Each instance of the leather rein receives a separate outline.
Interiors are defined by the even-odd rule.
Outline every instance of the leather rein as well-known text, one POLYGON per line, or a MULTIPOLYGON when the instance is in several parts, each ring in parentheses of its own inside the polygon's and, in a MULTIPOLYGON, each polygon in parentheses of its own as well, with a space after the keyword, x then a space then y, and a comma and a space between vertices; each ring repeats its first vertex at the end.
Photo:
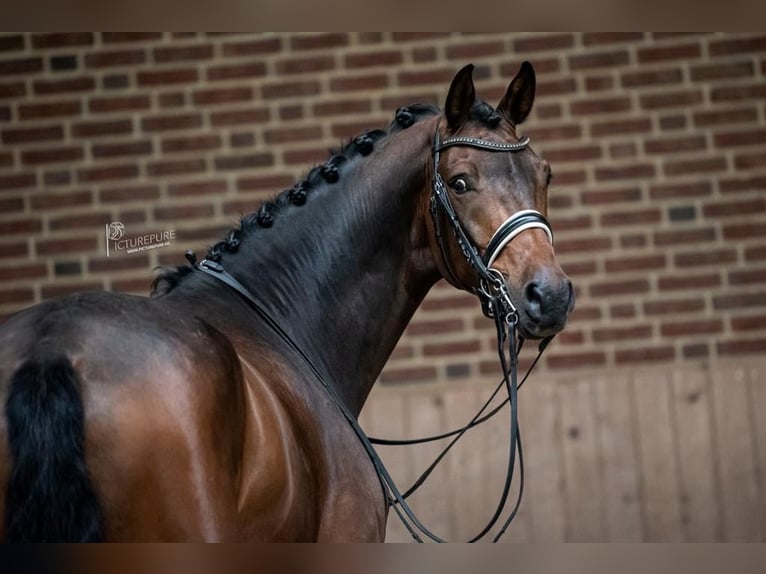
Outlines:
POLYGON ((454 137, 441 141, 437 130, 433 149, 434 175, 430 207, 436 238, 447 273, 454 284, 462 285, 455 274, 447 255, 439 214, 440 210, 445 214, 462 254, 479 278, 479 285, 466 288, 480 298, 483 313, 494 320, 497 332, 498 352, 504 378, 476 415, 464 427, 434 436, 408 440, 377 439, 368 437, 354 416, 347 409, 326 376, 252 293, 218 263, 207 259, 195 264, 194 268, 220 281, 239 293, 290 348, 301 357, 341 412, 367 453, 380 480, 387 503, 396 513, 416 542, 423 542, 422 535, 436 542, 446 542, 422 524, 406 500, 426 479, 464 433, 492 417, 504 407, 506 402, 510 403, 511 413, 509 429, 510 447, 505 483, 498 506, 488 524, 467 542, 482 540, 498 522, 506 506, 514 473, 517 449, 520 469, 520 485, 516 504, 492 540, 498 542, 517 513, 523 493, 524 477, 522 444, 518 421, 518 390, 530 374, 552 337, 542 340, 539 351, 520 384, 517 379, 518 358, 524 339, 517 333, 518 313, 503 275, 491 266, 501 251, 515 237, 527 229, 539 228, 545 231, 552 243, 553 237, 550 226, 543 215, 533 209, 516 212, 498 227, 481 256, 463 228, 452 205, 443 180, 438 171, 440 154, 443 149, 455 146, 472 147, 492 152, 512 152, 524 150, 530 144, 527 136, 514 143, 501 143, 469 137, 454 137), (397 487, 373 445, 407 445, 434 441, 454 437, 413 485, 403 493, 397 487), (483 415, 503 386, 508 397, 488 413, 483 415))

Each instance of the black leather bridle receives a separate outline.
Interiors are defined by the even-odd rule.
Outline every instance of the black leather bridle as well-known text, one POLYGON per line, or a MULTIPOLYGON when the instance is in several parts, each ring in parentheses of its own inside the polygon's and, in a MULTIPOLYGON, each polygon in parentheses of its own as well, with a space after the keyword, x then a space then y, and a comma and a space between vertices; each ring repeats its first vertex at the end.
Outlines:
POLYGON ((500 253, 514 238, 527 229, 539 228, 545 231, 549 239, 553 244, 553 235, 550 225, 544 216, 537 211, 529 209, 516 212, 504 221, 493 234, 484 251, 482 256, 463 228, 449 197, 448 191, 438 170, 441 150, 455 146, 472 147, 493 152, 515 152, 525 150, 529 143, 529 138, 525 136, 517 142, 503 143, 469 137, 454 137, 441 141, 437 130, 433 149, 434 163, 434 173, 433 186, 430 202, 430 211, 442 261, 452 283, 476 294, 482 302, 482 310, 486 316, 491 317, 491 307, 489 303, 492 298, 500 298, 506 313, 516 313, 516 309, 511 299, 507 284, 501 273, 492 268, 492 264, 500 253), (439 208, 446 215, 462 254, 479 278, 478 286, 467 286, 459 280, 453 269, 445 247, 439 214, 439 208))
POLYGON ((517 416, 518 404, 518 390, 524 383, 552 338, 543 339, 538 353, 521 382, 517 381, 518 356, 524 341, 517 333, 518 314, 506 282, 501 273, 491 267, 496 257, 511 240, 527 229, 539 228, 545 231, 552 243, 553 235, 547 220, 538 211, 526 210, 515 213, 499 226, 480 257, 477 248, 465 232, 450 201, 446 187, 438 171, 441 150, 454 146, 466 146, 494 152, 512 152, 524 150, 530 141, 526 137, 515 143, 502 143, 467 137, 454 137, 441 141, 437 132, 433 149, 434 161, 434 177, 430 208, 437 240, 445 268, 456 285, 462 285, 454 273, 447 254, 440 223, 439 208, 444 211, 463 255, 478 275, 479 284, 469 289, 480 298, 483 313, 494 320, 497 332, 498 350, 504 378, 484 405, 468 424, 461 428, 434 436, 400 441, 369 438, 329 382, 329 377, 313 362, 274 317, 266 310, 252 293, 217 262, 206 260, 194 265, 196 269, 224 283, 239 293, 290 348, 301 357, 337 406, 365 449, 379 477, 387 502, 416 541, 424 542, 418 532, 437 543, 445 541, 425 527, 416 516, 406 500, 426 479, 451 448, 464 433, 492 417, 508 402, 511 408, 510 427, 510 449, 505 482, 499 503, 490 521, 470 542, 482 540, 497 523, 506 506, 514 472, 517 448, 520 468, 520 489, 515 506, 492 540, 497 543, 505 532, 518 511, 523 493, 524 478, 522 445, 517 416), (419 444, 450 437, 455 437, 406 493, 401 493, 372 444, 393 445, 419 444), (508 398, 487 414, 483 415, 503 385, 507 392, 508 398))

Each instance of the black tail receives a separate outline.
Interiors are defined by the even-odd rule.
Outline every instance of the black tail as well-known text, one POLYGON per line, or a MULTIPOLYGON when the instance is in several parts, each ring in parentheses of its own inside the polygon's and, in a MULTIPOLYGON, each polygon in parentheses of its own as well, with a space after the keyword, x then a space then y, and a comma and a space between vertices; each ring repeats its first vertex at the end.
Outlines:
POLYGON ((103 521, 101 509, 86 467, 84 455, 84 417, 79 378, 68 358, 59 358, 42 362, 27 361, 13 375, 6 404, 8 435, 12 464, 5 502, 5 538, 7 542, 94 542, 103 540, 103 521))

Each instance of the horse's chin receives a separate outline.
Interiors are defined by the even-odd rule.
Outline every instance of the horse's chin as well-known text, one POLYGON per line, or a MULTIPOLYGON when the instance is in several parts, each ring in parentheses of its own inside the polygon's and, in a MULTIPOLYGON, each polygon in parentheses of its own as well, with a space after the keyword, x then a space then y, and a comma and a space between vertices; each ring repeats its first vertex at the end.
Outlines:
POLYGON ((519 321, 517 326, 519 335, 528 340, 538 340, 553 336, 560 332, 565 326, 567 318, 565 316, 562 320, 550 325, 541 325, 530 318, 522 311, 519 314, 519 321))

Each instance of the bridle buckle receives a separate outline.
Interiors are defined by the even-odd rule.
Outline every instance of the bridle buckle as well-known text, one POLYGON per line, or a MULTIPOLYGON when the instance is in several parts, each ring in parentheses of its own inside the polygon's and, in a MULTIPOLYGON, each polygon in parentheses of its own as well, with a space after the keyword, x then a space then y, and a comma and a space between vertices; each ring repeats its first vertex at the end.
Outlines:
POLYGON ((477 292, 482 304, 482 310, 485 316, 489 318, 495 318, 495 312, 493 307, 497 307, 501 313, 505 315, 506 321, 509 325, 515 325, 518 321, 518 312, 512 300, 508 284, 500 271, 494 268, 488 268, 484 276, 480 280, 480 285, 477 292))

